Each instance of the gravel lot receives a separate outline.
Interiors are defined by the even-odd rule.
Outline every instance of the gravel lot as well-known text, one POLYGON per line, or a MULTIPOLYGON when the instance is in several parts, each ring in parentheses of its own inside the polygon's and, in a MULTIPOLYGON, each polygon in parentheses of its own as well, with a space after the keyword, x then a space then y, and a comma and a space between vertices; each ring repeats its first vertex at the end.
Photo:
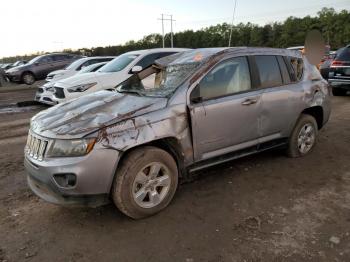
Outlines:
POLYGON ((32 99, 35 89, 2 92, 0 87, 0 261, 182 261, 187 262, 214 261, 350 261, 350 97, 333 97, 333 112, 329 123, 320 133, 317 145, 313 153, 304 158, 292 159, 286 157, 278 150, 263 153, 238 160, 201 172, 195 181, 180 186, 172 204, 160 214, 144 220, 134 221, 122 215, 111 205, 95 209, 79 208, 66 208, 46 203, 32 194, 26 184, 23 162, 23 150, 30 117, 44 108, 39 106, 16 110, 6 110, 12 103, 32 99))

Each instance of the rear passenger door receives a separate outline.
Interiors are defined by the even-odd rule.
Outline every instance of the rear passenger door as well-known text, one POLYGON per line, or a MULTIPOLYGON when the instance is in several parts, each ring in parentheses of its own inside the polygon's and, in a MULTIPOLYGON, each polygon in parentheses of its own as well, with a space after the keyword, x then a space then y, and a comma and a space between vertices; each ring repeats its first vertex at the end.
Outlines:
POLYGON ((291 78, 287 65, 286 57, 269 55, 267 56, 263 55, 261 56, 255 56, 255 63, 260 81, 259 88, 263 90, 261 100, 262 104, 261 105, 262 109, 259 124, 259 142, 262 143, 276 139, 288 137, 293 124, 295 123, 297 115, 299 115, 298 109, 300 88, 291 78))
POLYGON ((39 79, 44 78, 48 75, 47 74, 55 70, 54 63, 54 61, 51 55, 49 55, 42 57, 35 65, 34 72, 38 80, 39 79))
POLYGON ((258 120, 261 109, 260 99, 261 91, 253 88, 247 57, 236 57, 224 61, 218 64, 205 75, 191 93, 189 107, 191 118, 194 148, 194 156, 196 161, 210 158, 248 147, 253 146, 258 144, 258 120), (195 101, 196 96, 200 99, 195 101))

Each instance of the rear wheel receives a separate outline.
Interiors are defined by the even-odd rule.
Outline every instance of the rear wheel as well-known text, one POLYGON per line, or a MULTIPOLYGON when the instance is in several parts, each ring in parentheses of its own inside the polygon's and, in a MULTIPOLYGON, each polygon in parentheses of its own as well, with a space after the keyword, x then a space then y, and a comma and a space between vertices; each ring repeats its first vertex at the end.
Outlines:
POLYGON ((116 174, 112 194, 113 200, 116 205, 123 213, 132 218, 137 219, 153 215, 165 208, 171 201, 175 193, 178 183, 178 171, 176 163, 171 155, 165 151, 155 147, 146 146, 133 151, 124 158, 116 174))
POLYGON ((22 82, 28 85, 32 85, 35 81, 35 77, 32 73, 28 72, 27 72, 23 74, 22 77, 22 82))
POLYGON ((346 89, 338 88, 332 88, 332 92, 334 96, 342 96, 346 95, 347 91, 346 89))
POLYGON ((310 116, 311 115, 302 114, 293 130, 292 134, 289 140, 287 152, 288 156, 293 157, 300 157, 305 155, 312 151, 316 143, 317 136, 318 132, 318 128, 317 123, 314 117, 310 116))

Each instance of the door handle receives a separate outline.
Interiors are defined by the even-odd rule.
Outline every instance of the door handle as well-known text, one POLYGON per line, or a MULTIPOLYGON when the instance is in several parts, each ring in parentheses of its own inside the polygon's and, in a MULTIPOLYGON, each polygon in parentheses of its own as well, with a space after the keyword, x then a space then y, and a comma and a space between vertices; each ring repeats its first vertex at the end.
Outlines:
POLYGON ((256 98, 249 98, 245 100, 240 104, 245 105, 250 105, 254 104, 258 102, 258 99, 256 98))

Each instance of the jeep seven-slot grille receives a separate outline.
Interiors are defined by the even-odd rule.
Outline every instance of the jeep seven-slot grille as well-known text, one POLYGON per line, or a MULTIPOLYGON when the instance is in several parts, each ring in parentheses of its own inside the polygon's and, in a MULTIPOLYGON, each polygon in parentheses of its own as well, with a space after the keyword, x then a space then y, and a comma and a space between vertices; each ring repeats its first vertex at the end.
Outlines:
POLYGON ((25 149, 27 155, 31 157, 40 161, 42 161, 45 154, 46 148, 47 150, 48 141, 35 135, 29 132, 25 149))

